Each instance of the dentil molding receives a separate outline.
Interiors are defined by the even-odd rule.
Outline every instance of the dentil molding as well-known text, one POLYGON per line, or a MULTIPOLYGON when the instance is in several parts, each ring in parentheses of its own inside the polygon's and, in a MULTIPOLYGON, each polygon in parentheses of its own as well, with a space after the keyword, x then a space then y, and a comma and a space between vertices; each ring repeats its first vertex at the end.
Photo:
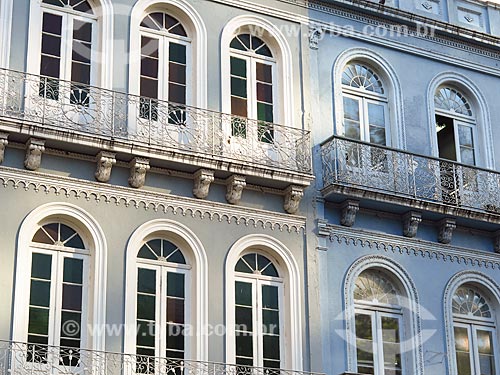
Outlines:
POLYGON ((388 253, 412 256, 432 259, 438 261, 468 265, 474 267, 493 269, 500 269, 500 254, 481 251, 471 249, 404 237, 404 238, 397 236, 364 231, 358 228, 354 229, 337 225, 322 223, 321 230, 322 235, 328 237, 330 241, 351 246, 356 246, 376 250, 382 253, 388 253))
POLYGON ((129 206, 168 213, 202 219, 208 218, 212 221, 226 222, 232 224, 259 227, 266 229, 299 233, 304 233, 306 221, 304 217, 278 213, 254 208, 245 208, 233 205, 216 202, 209 202, 196 199, 156 192, 141 190, 134 188, 113 185, 67 177, 0 166, 0 184, 6 188, 23 189, 27 191, 42 192, 59 196, 79 198, 110 204, 129 206))

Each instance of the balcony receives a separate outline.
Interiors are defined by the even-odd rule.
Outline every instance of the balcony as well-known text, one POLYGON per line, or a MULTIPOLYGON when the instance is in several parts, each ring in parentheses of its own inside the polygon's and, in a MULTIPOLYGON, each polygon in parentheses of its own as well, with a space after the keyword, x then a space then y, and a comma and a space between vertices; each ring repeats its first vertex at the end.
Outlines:
POLYGON ((455 215, 459 217, 493 223, 500 223, 500 173, 493 171, 436 158, 414 154, 405 151, 388 148, 335 136, 321 144, 321 151, 323 171, 323 187, 322 192, 326 199, 335 200, 346 196, 365 199, 379 205, 399 206, 403 209, 410 207, 447 215, 455 215))
POLYGON ((321 375, 319 374, 300 371, 231 365, 222 363, 194 361, 169 358, 158 358, 143 356, 78 349, 37 345, 37 346, 16 342, 0 341, 0 375, 67 375, 71 374, 86 375, 122 375, 145 374, 192 375, 321 375))
POLYGON ((234 172, 266 179, 308 185, 311 178, 310 136, 308 131, 207 110, 103 89, 10 70, 0 69, 0 131, 8 132, 13 136, 21 134, 38 137, 51 142, 54 148, 61 148, 61 142, 66 143, 66 148, 82 146, 75 151, 92 154, 99 149, 125 154, 133 153, 137 156, 156 158, 168 163, 167 167, 193 172, 189 168, 209 168, 230 173, 234 172))

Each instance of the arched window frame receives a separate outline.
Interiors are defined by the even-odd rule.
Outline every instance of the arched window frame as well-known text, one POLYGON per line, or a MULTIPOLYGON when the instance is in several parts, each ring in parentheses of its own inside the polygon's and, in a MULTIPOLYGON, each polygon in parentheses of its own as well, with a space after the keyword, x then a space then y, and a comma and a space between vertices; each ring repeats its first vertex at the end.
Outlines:
POLYGON ((284 344, 284 356, 280 365, 284 368, 299 371, 303 371, 302 342, 302 326, 300 273, 297 263, 289 249, 276 239, 266 235, 246 235, 234 243, 226 258, 225 270, 226 278, 226 327, 228 327, 226 336, 226 363, 235 363, 235 331, 229 328, 235 326, 235 265, 243 254, 257 252, 273 260, 283 281, 283 323, 283 336, 287 338, 284 344))
POLYGON ((492 332, 494 350, 496 350, 494 361, 495 360, 496 371, 498 371, 500 364, 498 352, 500 341, 500 337, 497 324, 499 317, 498 315, 500 299, 500 286, 490 277, 480 272, 474 271, 462 271, 453 276, 447 284, 444 295, 444 314, 448 360, 448 369, 450 375, 458 375, 455 334, 455 327, 459 327, 466 328, 472 344, 471 360, 477 361, 477 346, 474 348, 474 333, 478 328, 492 332), (453 298, 455 294, 460 287, 470 287, 478 292, 485 297, 490 307, 492 315, 491 319, 487 319, 467 316, 453 313, 453 298))
POLYGON ((493 138, 489 111, 486 99, 479 88, 467 77, 455 72, 443 72, 434 77, 429 84, 427 92, 428 119, 429 129, 429 139, 431 147, 430 154, 435 157, 439 157, 439 152, 436 128, 436 107, 434 101, 434 97, 436 92, 439 87, 444 86, 452 87, 464 93, 467 97, 475 115, 475 131, 476 137, 475 141, 476 159, 476 166, 492 169, 495 169, 495 161, 493 155, 493 138))
POLYGON ((281 124, 294 128, 294 91, 292 83, 293 75, 291 50, 286 39, 276 26, 263 18, 256 16, 238 16, 229 21, 225 26, 222 33, 220 49, 221 51, 221 77, 222 99, 222 113, 231 113, 231 98, 229 94, 231 91, 230 85, 231 79, 230 61, 231 51, 230 44, 234 37, 240 34, 248 33, 252 34, 252 30, 259 30, 259 37, 266 43, 271 50, 276 63, 276 78, 273 82, 273 94, 276 99, 274 111, 274 123, 281 124))
MULTIPOLYGON (((139 264, 137 254, 146 240, 153 238, 164 238, 174 243, 181 248, 189 266, 179 268, 179 264, 173 267, 179 270, 189 270, 190 276, 190 291, 191 305, 189 321, 196 333, 188 344, 189 348, 186 352, 186 358, 202 361, 208 360, 208 338, 207 331, 208 297, 208 261, 205 250, 201 242, 193 232, 185 226, 172 220, 157 219, 145 223, 138 227, 131 236, 127 244, 126 257, 125 311, 125 325, 132 327, 136 327, 136 319, 137 269, 139 264)), ((136 351, 136 330, 126 330, 124 337, 124 352, 133 355, 136 351)))
MULTIPOLYGON (((111 0, 89 0, 94 12, 94 16, 90 17, 86 17, 94 22, 92 46, 92 61, 91 84, 106 89, 112 89, 113 75, 113 37, 114 17, 113 8, 111 0)), ((27 66, 26 71, 31 74, 40 75, 41 43, 41 35, 43 11, 54 12, 62 14, 67 18, 73 16, 80 17, 84 14, 78 12, 74 12, 62 7, 53 6, 41 3, 41 0, 30 0, 30 14, 29 19, 30 25, 28 39, 27 66)), ((65 76, 60 75, 60 79, 69 79, 67 73, 65 76)))
POLYGON ((381 93, 369 90, 363 87, 358 88, 342 83, 343 106, 344 120, 344 130, 347 134, 346 122, 349 121, 346 117, 346 99, 358 103, 359 125, 359 129, 360 135, 359 140, 366 142, 370 142, 384 146, 391 140, 391 132, 389 124, 389 105, 385 86, 383 81, 380 77, 376 70, 367 64, 355 60, 350 62, 344 67, 343 76, 354 69, 358 70, 358 67, 370 73, 372 78, 380 83, 381 93), (384 142, 372 142, 370 130, 372 126, 380 127, 381 124, 373 124, 371 120, 370 111, 370 106, 377 108, 382 108, 383 116, 384 142))
MULTIPOLYGON (((360 316, 370 317, 370 335, 372 343, 372 357, 375 374, 383 374, 385 369, 384 356, 384 349, 383 333, 384 327, 383 323, 384 319, 391 319, 397 321, 397 333, 398 335, 396 344, 399 344, 400 355, 401 357, 400 370, 402 374, 405 374, 405 363, 402 351, 403 345, 402 340, 405 336, 405 328, 403 322, 403 309, 399 302, 399 289, 386 273, 377 269, 372 268, 363 271, 355 282, 356 284, 360 277, 371 273, 379 273, 377 277, 385 279, 386 283, 390 284, 394 291, 393 298, 397 299, 396 303, 386 303, 378 301, 373 301, 361 300, 354 298, 355 304, 355 318, 356 326, 358 326, 357 321, 360 316)), ((356 344, 360 341, 365 341, 356 331, 356 344)), ((361 373, 360 368, 360 360, 358 356, 357 361, 357 371, 361 373)), ((357 350, 359 355, 359 349, 357 345, 357 350)))
POLYGON ((199 108, 207 108, 207 33, 205 25, 202 18, 192 5, 185 0, 138 0, 135 4, 132 10, 130 20, 129 90, 129 94, 140 95, 140 60, 141 62, 140 26, 141 22, 147 14, 154 12, 164 12, 173 16, 178 19, 186 30, 191 44, 191 65, 190 69, 191 97, 187 104, 199 108))
POLYGON ((368 255, 360 258, 351 266, 346 275, 344 287, 344 296, 346 307, 344 313, 344 317, 346 326, 347 362, 348 372, 357 373, 357 363, 355 317, 356 305, 354 298, 355 283, 361 273, 368 269, 372 269, 379 270, 389 275, 390 279, 397 283, 400 293, 400 298, 402 310, 402 331, 404 336, 401 336, 401 342, 404 343, 402 349, 405 352, 402 358, 405 374, 423 375, 424 371, 424 363, 422 345, 422 336, 419 299, 416 287, 408 274, 399 264, 388 258, 381 256, 368 255))
MULTIPOLYGON (((81 322, 99 327, 105 325, 106 301, 106 263, 107 247, 104 234, 98 223, 87 213, 77 206, 64 203, 49 203, 35 209, 26 217, 21 226, 19 233, 17 246, 16 277, 14 297, 14 319, 12 339, 18 342, 26 342, 29 316, 28 309, 31 272, 31 255, 34 247, 36 251, 49 252, 61 251, 59 246, 44 245, 40 251, 40 245, 31 243, 33 236, 40 227, 51 222, 61 222, 71 227, 80 234, 88 251, 65 249, 65 253, 74 253, 76 257, 87 257, 88 262, 87 271, 88 277, 84 279, 92 281, 85 286, 88 295, 87 302, 88 307, 86 313, 89 318, 81 322)), ((105 335, 88 335, 84 339, 86 348, 105 351, 105 335)))
POLYGON ((341 135, 345 135, 344 124, 343 95, 342 74, 345 66, 351 62, 359 62, 368 66, 375 70, 381 78, 387 91, 386 95, 389 108, 388 122, 386 128, 388 130, 387 145, 394 148, 406 149, 406 141, 403 98, 400 82, 395 70, 389 62, 383 57, 377 53, 369 49, 363 48, 353 48, 345 51, 339 55, 335 61, 333 69, 333 85, 332 89, 334 94, 334 134, 341 135))

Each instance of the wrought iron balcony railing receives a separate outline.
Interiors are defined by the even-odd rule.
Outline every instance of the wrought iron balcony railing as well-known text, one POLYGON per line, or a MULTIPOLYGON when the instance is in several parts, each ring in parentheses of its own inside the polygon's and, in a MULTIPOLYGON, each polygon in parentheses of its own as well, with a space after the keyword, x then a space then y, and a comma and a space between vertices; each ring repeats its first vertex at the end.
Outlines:
POLYGON ((76 132, 116 140, 121 140, 187 154, 203 155, 216 159, 252 164, 258 167, 282 169, 288 171, 311 174, 312 170, 310 152, 310 136, 308 131, 192 107, 154 99, 146 98, 90 86, 10 70, 0 69, 0 119, 38 125, 44 128, 60 131, 76 132))
POLYGON ((321 144, 324 190, 337 186, 353 187, 365 190, 410 198, 422 201, 454 206, 460 208, 473 209, 496 213, 500 213, 500 173, 473 166, 469 166, 450 161, 411 153, 335 136, 321 144))
POLYGON ((68 375, 72 374, 85 375, 200 375, 321 375, 300 371, 253 367, 211 362, 206 362, 169 358, 162 358, 78 349, 50 346, 35 345, 8 341, 0 341, 0 375, 68 375))

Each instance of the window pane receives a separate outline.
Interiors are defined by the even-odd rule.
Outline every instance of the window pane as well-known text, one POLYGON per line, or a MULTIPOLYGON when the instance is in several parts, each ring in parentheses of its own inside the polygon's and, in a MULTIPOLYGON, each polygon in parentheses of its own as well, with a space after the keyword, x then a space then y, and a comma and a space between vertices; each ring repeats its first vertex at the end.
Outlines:
POLYGON ((40 73, 41 75, 55 78, 59 78, 60 68, 60 59, 44 55, 41 58, 41 62, 40 73))
POLYGON ((270 359, 279 360, 280 358, 280 336, 264 335, 263 338, 263 355, 264 359, 270 359))
POLYGON ((143 36, 141 38, 141 54, 144 56, 152 57, 157 58, 159 57, 159 43, 158 39, 151 38, 143 36))
POLYGON ((260 83, 257 83, 257 100, 260 101, 268 103, 272 103, 273 102, 273 98, 272 85, 260 83))
POLYGON ((79 339, 81 336, 81 313, 77 312, 62 311, 61 316, 61 337, 70 337, 73 339, 79 339), (71 327, 71 332, 64 328, 71 327), (72 325, 67 325, 68 321, 72 323, 72 325), (76 328, 73 324, 77 324, 76 328))
POLYGON ((43 22, 42 31, 48 33, 54 34, 57 35, 61 35, 62 25, 62 16, 52 14, 44 12, 43 17, 43 22))
POLYGON ((369 124, 385 128, 385 121, 384 106, 379 104, 369 103, 368 104, 368 108, 369 124))
POLYGON ((267 64, 256 63, 256 70, 257 80, 262 82, 271 83, 272 83, 272 66, 267 64))
POLYGON ((81 21, 77 19, 74 19, 73 32, 73 38, 76 39, 80 41, 88 42, 90 43, 92 39, 92 24, 88 22, 81 21))
POLYGON ((140 85, 141 85, 140 92, 141 96, 152 98, 157 98, 158 94, 158 82, 157 80, 149 79, 142 77, 141 76, 140 85))
POLYGON ((477 337, 478 343, 477 343, 479 355, 480 367, 480 373, 486 375, 491 375, 495 374, 494 356, 493 339, 493 335, 491 331, 477 330, 477 337))
POLYGON ((467 328, 459 327, 454 327, 455 343, 458 375, 471 375, 470 349, 469 336, 467 328))
POLYGON ((70 285, 67 284, 63 285, 62 308, 68 310, 81 311, 82 309, 82 286, 78 285, 70 285))
POLYGON ((73 61, 72 66, 71 81, 80 83, 88 85, 90 84, 90 66, 91 65, 74 62, 73 61))
POLYGON ((236 281, 235 284, 235 301, 237 305, 250 306, 252 306, 252 284, 243 282, 236 281))
POLYGON ((472 128, 471 128, 467 126, 459 126, 458 129, 460 145, 468 147, 473 148, 473 139, 472 128))
POLYGON ((181 84, 186 84, 186 66, 184 65, 179 64, 175 63, 170 63, 169 66, 169 81, 181 84))
POLYGON ((247 77, 247 73, 246 71, 247 67, 246 62, 245 60, 234 57, 230 57, 230 69, 231 75, 240 77, 245 78, 247 77))
POLYGON ((184 322, 184 300, 182 299, 167 298, 167 321, 170 322, 183 324, 184 322))
POLYGON ((30 307, 29 310, 29 317, 28 332, 31 334, 48 335, 49 314, 49 310, 40 308, 30 307))
POLYGON ((172 83, 170 83, 169 86, 169 101, 181 104, 185 104, 186 102, 186 88, 184 85, 180 85, 172 83))
POLYGON ((237 330, 245 331, 249 331, 249 332, 253 331, 253 323, 252 308, 237 306, 236 307, 236 325, 238 325, 237 330))
POLYGON ((47 34, 43 34, 42 39, 42 53, 45 54, 52 55, 58 57, 60 56, 61 43, 61 39, 59 36, 55 36, 47 34))
POLYGON ((35 306, 45 307, 49 307, 50 301, 50 282, 46 281, 31 280, 30 297, 30 305, 35 306))
POLYGON ((343 97, 344 115, 344 119, 349 120, 359 121, 360 120, 359 107, 359 101, 348 97, 343 97))
POLYGON ((278 287, 274 286, 263 285, 262 288, 262 305, 265 310, 267 308, 272 309, 278 309, 278 287))
POLYGON ((382 327, 383 342, 400 343, 399 330, 399 319, 390 317, 381 317, 382 327))
POLYGON ((257 103, 257 107, 258 115, 257 119, 263 121, 269 122, 273 122, 273 106, 269 104, 261 103, 257 103))
POLYGON ((137 297, 137 319, 146 320, 155 320, 156 299, 154 295, 150 295, 138 294, 137 297))
POLYGON ((64 260, 64 272, 63 281, 66 282, 81 284, 83 280, 83 260, 81 259, 67 258, 67 256, 64 260))
POLYGON ((51 279, 51 268, 52 256, 50 255, 37 253, 33 253, 32 258, 32 263, 31 274, 32 278, 35 278, 49 280, 51 279))
POLYGON ((346 137, 359 140, 361 139, 360 126, 359 122, 357 122, 349 120, 345 120, 344 124, 345 132, 345 137, 346 137))
POLYGON ((158 76, 159 63, 158 59, 149 57, 143 57, 141 61, 141 75, 144 76, 156 79, 158 76))
POLYGON ((278 334, 280 333, 279 328, 279 311, 273 310, 265 310, 261 313, 263 313, 263 323, 264 327, 263 328, 265 332, 272 334, 278 334))
POLYGON ((148 293, 155 294, 156 290, 156 272, 153 270, 138 268, 138 292, 148 293))
POLYGON ((474 150, 472 149, 467 148, 463 147, 460 147, 461 159, 461 163, 462 163, 470 165, 475 165, 475 161, 474 150))
POLYGON ((243 98, 247 98, 247 81, 244 79, 237 78, 235 77, 231 77, 231 95, 243 98))
POLYGON ((175 43, 170 43, 169 48, 169 61, 178 62, 176 63, 186 64, 186 46, 184 45, 179 44, 175 43))
POLYGON ((450 160, 455 161, 457 160, 456 146, 455 142, 455 138, 453 124, 453 119, 442 116, 436 116, 436 126, 438 142, 439 153, 439 157, 450 160))
POLYGON ((356 333, 356 337, 363 339, 372 340, 372 324, 371 317, 370 315, 362 314, 356 314, 355 317, 356 333))
MULTIPOLYGON (((231 97, 231 112, 232 114, 237 116, 246 117, 247 115, 247 100, 236 97, 232 96, 234 97, 231 97)), ((242 127, 246 127, 246 124, 241 124, 242 127)), ((234 123, 233 126, 234 128, 234 123)))
POLYGON ((184 289, 185 291, 185 279, 184 274, 169 272, 167 274, 167 296, 174 297, 184 298, 185 294, 184 289))
POLYGON ((182 325, 171 324, 167 324, 167 348, 170 349, 180 350, 184 350, 184 326, 182 325))
POLYGON ((253 357, 253 338, 251 335, 239 334, 236 337, 236 355, 239 356, 249 357, 253 357))
POLYGON ((155 326, 154 322, 150 322, 138 321, 137 324, 137 330, 136 343, 138 346, 155 347, 155 326))

